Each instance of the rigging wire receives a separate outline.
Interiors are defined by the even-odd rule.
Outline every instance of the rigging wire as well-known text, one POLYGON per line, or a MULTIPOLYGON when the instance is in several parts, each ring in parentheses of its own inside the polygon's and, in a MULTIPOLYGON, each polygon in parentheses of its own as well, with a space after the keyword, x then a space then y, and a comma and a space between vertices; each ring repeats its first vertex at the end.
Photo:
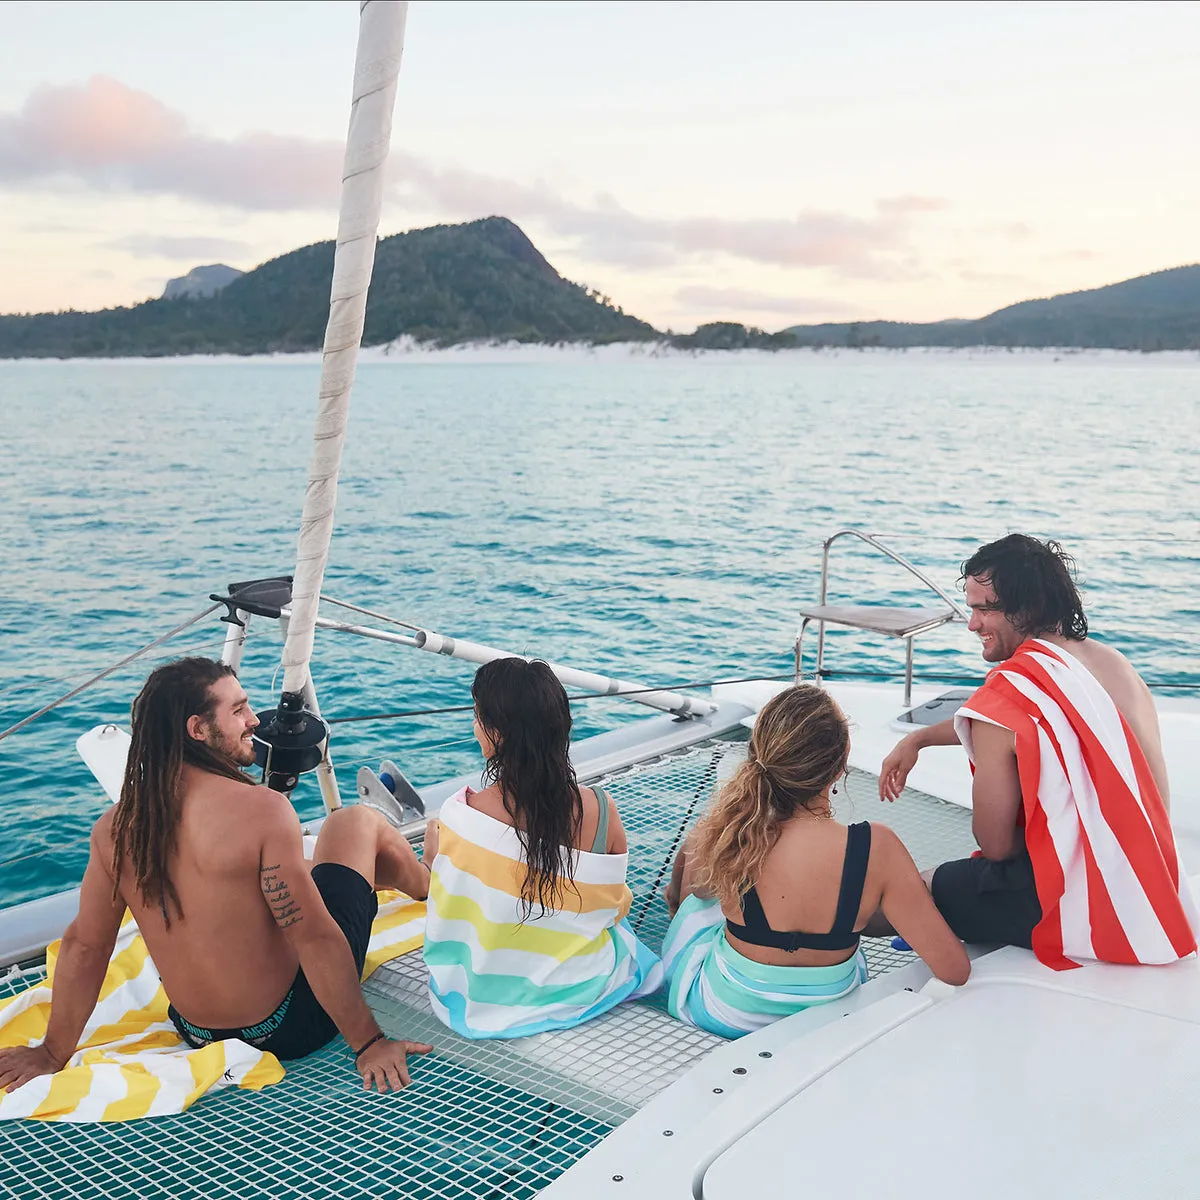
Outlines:
MULTIPOLYGON (((0 859, 0 870, 28 860, 64 852, 74 852, 90 844, 88 837, 65 843, 28 852, 6 859, 0 859)), ((476 737, 473 734, 466 736, 419 747, 421 753, 441 750, 474 742, 476 737)), ((341 771, 354 771, 361 767, 377 763, 377 759, 347 761, 339 761, 337 765, 341 771)), ((322 813, 312 817, 300 819, 303 821, 317 819, 322 813)))
MULTIPOLYGON (((568 695, 569 703, 594 699, 618 698, 665 690, 681 691, 739 683, 788 681, 794 679, 794 670, 782 674, 768 675, 759 674, 743 677, 689 682, 611 692, 584 693, 568 695)), ((463 713, 474 711, 473 703, 449 706, 324 718, 329 725, 463 713)), ((821 674, 823 679, 880 681, 903 679, 903 675, 874 671, 837 671, 823 670, 821 674)), ((939 683, 977 687, 980 681, 977 676, 922 673, 917 682, 939 683)), ((1194 681, 1166 682, 1148 681, 1154 689, 1200 689, 1200 680, 1194 681)))
MULTIPOLYGON (((1162 535, 1120 535, 1101 533, 1093 534, 1079 533, 1071 535, 1071 541, 1091 542, 1108 542, 1116 544, 1144 543, 1177 544, 1181 541, 1178 536, 1162 535)), ((894 540, 945 541, 975 544, 979 541, 975 536, 916 532, 886 532, 870 531, 870 536, 883 540, 894 540)))
POLYGON ((139 658, 216 611, 221 605, 215 603, 111 666, 91 676, 81 684, 43 707, 0 732, 1 741, 72 698, 96 683, 139 658))
POLYGON ((391 624, 399 626, 417 632, 424 632, 428 627, 409 623, 403 620, 362 607, 349 602, 338 600, 322 592, 318 598, 324 602, 391 624))
MULTIPOLYGON (((614 691, 576 694, 567 696, 570 703, 584 700, 627 697, 667 690, 680 691, 730 684, 763 681, 780 681, 794 679, 794 670, 780 675, 758 675, 736 678, 696 681, 672 685, 668 687, 658 686, 614 691)), ((328 724, 343 724, 367 721, 435 715, 473 711, 474 706, 469 704, 448 707, 359 715, 336 718, 325 718, 328 724)))
MULTIPOLYGON (((149 661, 165 661, 173 655, 185 656, 217 646, 225 646, 225 637, 202 642, 183 649, 172 648, 170 654, 154 655, 149 661)), ((66 684, 89 676, 90 671, 80 670, 56 676, 36 677, 36 686, 40 688, 66 684)), ((30 681, 31 677, 28 671, 0 671, 0 683, 10 684, 30 681)), ((246 642, 250 640, 251 635, 247 633, 246 642)))

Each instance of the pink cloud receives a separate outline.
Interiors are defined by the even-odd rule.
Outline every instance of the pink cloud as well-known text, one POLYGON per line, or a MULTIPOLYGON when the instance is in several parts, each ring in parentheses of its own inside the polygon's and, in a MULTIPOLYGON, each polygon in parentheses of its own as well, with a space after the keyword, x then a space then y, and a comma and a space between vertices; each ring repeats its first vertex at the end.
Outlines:
POLYGON ((99 188, 155 194, 172 194, 254 210, 283 210, 328 207, 337 203, 342 152, 339 144, 258 133, 224 141, 191 131, 185 119, 153 97, 114 80, 97 76, 82 86, 43 87, 33 92, 19 113, 0 115, 0 182, 15 184, 65 177, 99 188))
MULTIPOLYGON (((97 76, 84 85, 39 88, 18 113, 0 114, 0 185, 17 186, 65 179, 93 188, 182 196, 207 203, 250 210, 332 209, 337 202, 342 154, 340 143, 256 133, 226 140, 203 135, 154 97, 107 78, 97 76)), ((627 210, 611 195, 600 194, 587 204, 568 199, 541 182, 526 184, 437 164, 397 151, 390 160, 392 192, 420 208, 467 220, 499 212, 518 220, 535 222, 550 233, 572 241, 582 258, 644 269, 718 254, 785 267, 824 267, 844 275, 896 279, 913 275, 905 256, 915 220, 944 206, 942 199, 910 195, 879 199, 868 216, 805 209, 792 218, 648 217, 627 210)))

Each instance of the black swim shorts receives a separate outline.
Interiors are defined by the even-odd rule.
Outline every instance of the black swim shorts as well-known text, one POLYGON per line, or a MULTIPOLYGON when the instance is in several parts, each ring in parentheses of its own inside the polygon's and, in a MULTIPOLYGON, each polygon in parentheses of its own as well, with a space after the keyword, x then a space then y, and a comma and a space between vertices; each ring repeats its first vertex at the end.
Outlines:
POLYGON ((937 868, 932 879, 932 896, 936 906, 957 937, 966 943, 1012 945, 1030 948, 1032 933, 1042 916, 1029 855, 1023 852, 1012 858, 996 862, 980 856, 948 862, 937 868))
MULTIPOLYGON (((334 1023, 321 1007, 301 969, 297 973, 291 989, 273 1014, 252 1027, 237 1029, 210 1029, 192 1024, 171 1006, 168 1014, 186 1043, 195 1047, 226 1038, 239 1038, 282 1059, 300 1058, 327 1044, 338 1033, 334 1023)), ((373 888, 358 872, 340 863, 320 863, 311 868, 312 878, 329 912, 347 939, 360 977, 363 969, 378 902, 373 888)))

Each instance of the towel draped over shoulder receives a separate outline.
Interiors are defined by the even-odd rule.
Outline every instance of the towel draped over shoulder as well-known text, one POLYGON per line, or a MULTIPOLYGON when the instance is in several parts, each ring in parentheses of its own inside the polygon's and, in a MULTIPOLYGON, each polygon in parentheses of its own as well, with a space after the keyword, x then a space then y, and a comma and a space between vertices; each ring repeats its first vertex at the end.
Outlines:
POLYGON ((1013 731, 1022 794, 1025 839, 1043 915, 1031 938, 1038 960, 1058 970, 1093 961, 1132 964, 1167 964, 1195 952, 1200 919, 1180 862, 1165 805, 1137 738, 1105 689, 1076 657, 1052 643, 1031 638, 1009 660, 992 670, 983 686, 957 711, 954 728, 973 762, 971 721, 983 721, 1013 731))
POLYGON ((658 957, 639 941, 626 919, 633 899, 625 881, 628 855, 571 851, 574 881, 564 880, 558 909, 534 910, 522 920, 521 896, 527 869, 517 830, 467 805, 465 788, 446 801, 440 812, 439 852, 432 864, 424 956, 429 973, 432 1010, 444 1023, 466 1038, 508 1038, 571 1027, 607 1011, 623 1001, 649 994, 661 986, 662 968, 658 957))

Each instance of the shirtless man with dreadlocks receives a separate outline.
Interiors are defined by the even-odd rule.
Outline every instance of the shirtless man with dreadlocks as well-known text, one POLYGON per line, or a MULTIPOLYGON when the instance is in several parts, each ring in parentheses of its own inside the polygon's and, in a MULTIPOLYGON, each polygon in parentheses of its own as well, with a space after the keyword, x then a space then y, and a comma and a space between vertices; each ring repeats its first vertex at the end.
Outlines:
POLYGON ((311 867, 305 859, 299 822, 287 797, 251 782, 242 771, 254 761, 252 734, 258 722, 232 667, 204 658, 186 658, 155 669, 132 706, 132 740, 120 800, 94 824, 78 914, 61 941, 47 1036, 41 1046, 0 1050, 0 1089, 19 1087, 31 1078, 60 1070, 73 1054, 98 995, 126 906, 132 911, 170 999, 170 1018, 191 1046, 234 1036, 285 1059, 309 1054, 340 1032, 352 1049, 366 1088, 399 1089, 410 1082, 405 1052, 427 1053, 431 1046, 386 1038, 365 1002, 359 982, 377 906, 375 888, 396 888, 418 899, 427 895, 429 874, 408 843, 377 811, 360 805, 335 810, 322 825, 311 867))

